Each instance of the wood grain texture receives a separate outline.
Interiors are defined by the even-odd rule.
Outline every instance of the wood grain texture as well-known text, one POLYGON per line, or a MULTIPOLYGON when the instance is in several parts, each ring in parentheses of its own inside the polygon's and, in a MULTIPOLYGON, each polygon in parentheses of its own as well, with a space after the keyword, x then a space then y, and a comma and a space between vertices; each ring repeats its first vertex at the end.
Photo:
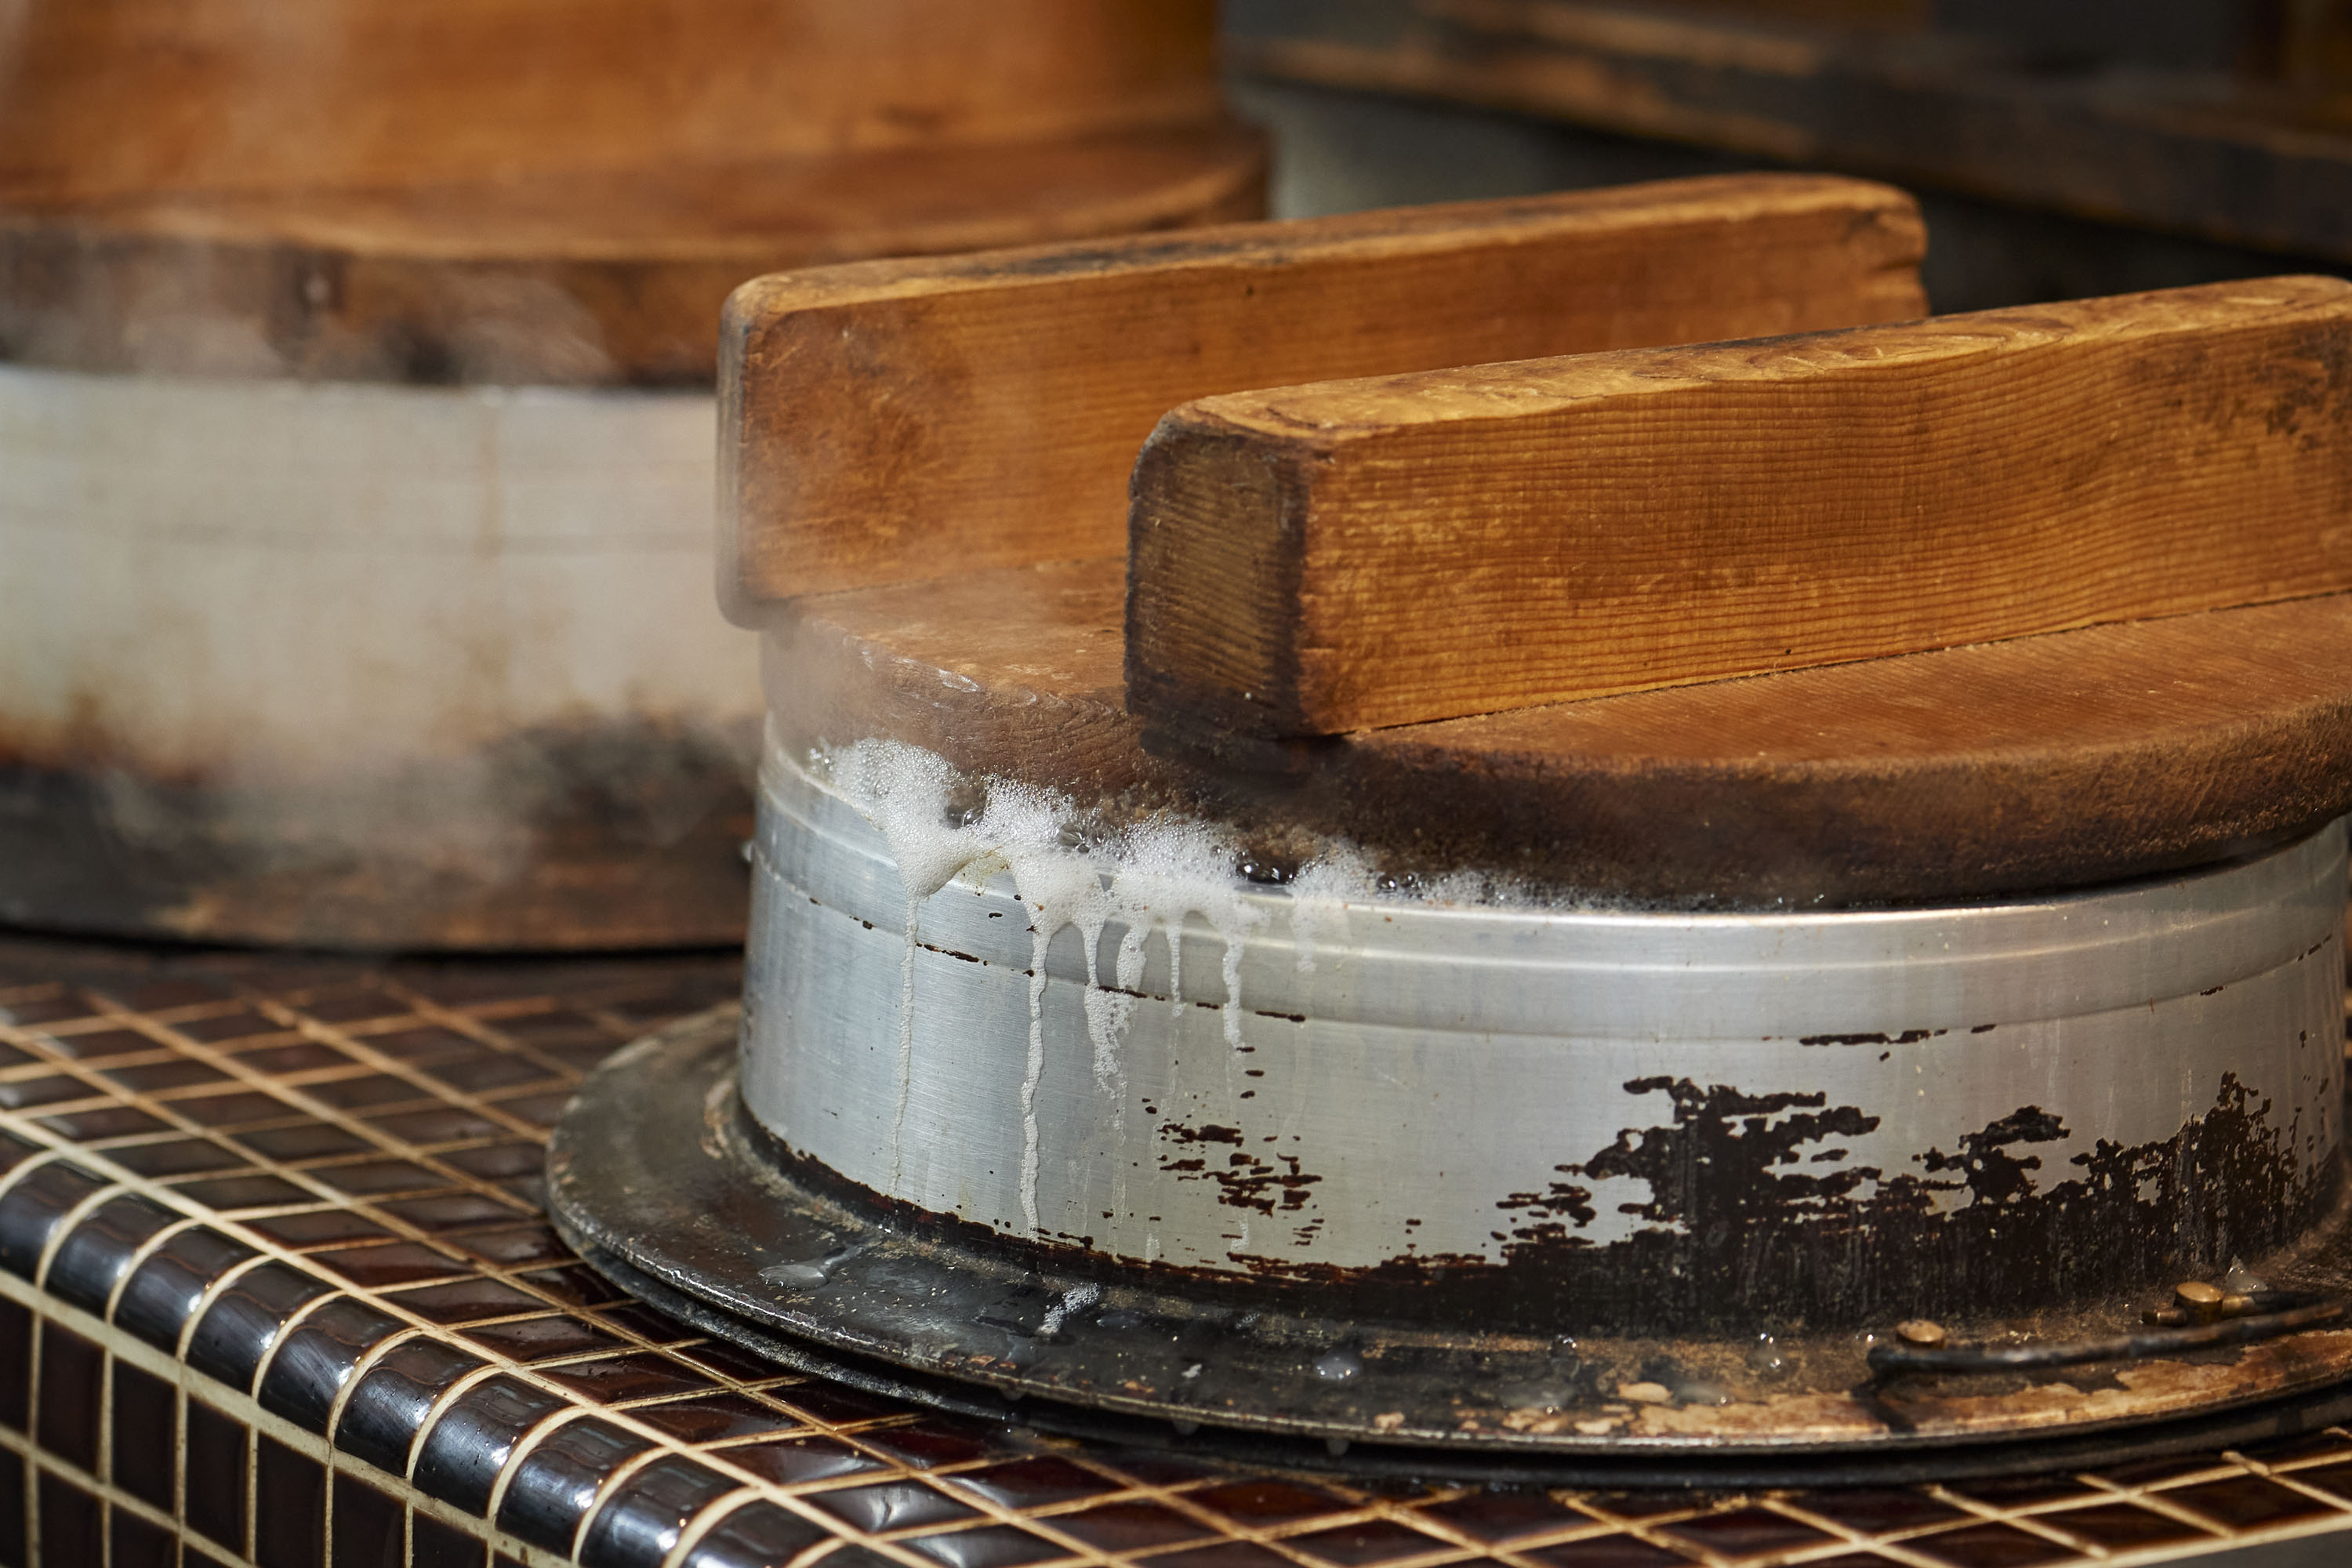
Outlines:
POLYGON ((163 195, 0 208, 0 358, 87 371, 409 381, 710 385, 716 377, 719 314, 730 289, 762 272, 877 255, 916 255, 1235 221, 1263 211, 1265 139, 1254 130, 1214 119, 1199 126, 1013 146, 902 149, 635 172, 564 174, 383 189, 163 195))
POLYGON ((2089 885, 2211 862, 2316 828, 2352 804, 2352 595, 2296 600, 1336 737, 1303 749, 1301 767, 1278 780, 1223 770, 1195 751, 1155 752, 1120 699, 1120 564, 1107 561, 1005 570, 803 599, 786 608, 770 635, 776 734, 793 748, 884 733, 936 750, 966 770, 1024 779, 1118 811, 1173 805, 1228 820, 1246 840, 1283 848, 1319 835, 1350 837, 1400 876, 1485 868, 1581 895, 1700 908, 1832 908, 2002 896, 2089 885))
MULTIPOLYGON (((2294 254, 2352 258, 2352 142, 2338 83, 2351 59, 2324 6, 2239 6, 2248 19, 2305 14, 2321 19, 2315 31, 2248 37, 2295 82, 2259 82, 2224 69, 2097 68, 2096 52, 1958 31, 1943 7, 1924 32, 1856 28, 1826 15, 1808 20, 1773 7, 1638 6, 1605 0, 1354 0, 1344 5, 1264 7, 1255 30, 1226 37, 1227 58, 1244 71, 1330 88, 1447 101, 1957 191, 2003 202, 2294 254)), ((2063 5, 2005 7, 2011 18, 2065 26, 2063 5)), ((2147 40, 2137 32, 2116 41, 2125 55, 2147 40)))
POLYGON ((1910 198, 1882 186, 1823 177, 1725 177, 956 258, 870 263, 757 280, 731 300, 725 330, 722 437, 723 579, 734 578, 738 617, 756 620, 761 602, 963 572, 1108 554, 1120 549, 1128 474, 1138 445, 1172 405, 1213 392, 1475 362, 1905 319, 1925 309, 1916 277, 1925 237, 1910 198))
POLYGON ((1210 0, 35 0, 0 12, 0 198, 84 202, 150 195, 402 188, 466 181, 637 172, 889 150, 1045 142, 1202 124, 1219 112, 1210 0))
POLYGON ((2352 588, 2352 283, 2289 277, 1767 341, 1567 358, 1225 395, 1176 410, 1153 435, 1136 468, 1129 621, 1129 700, 1167 726, 1269 738, 1332 734, 2352 588))

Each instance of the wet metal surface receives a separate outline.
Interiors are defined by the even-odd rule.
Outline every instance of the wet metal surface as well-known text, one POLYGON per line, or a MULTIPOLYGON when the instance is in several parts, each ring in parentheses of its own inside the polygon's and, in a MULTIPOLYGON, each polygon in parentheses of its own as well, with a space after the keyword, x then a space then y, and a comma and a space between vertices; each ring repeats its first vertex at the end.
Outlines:
MULTIPOLYGON (((1961 1377, 1874 1378, 1864 1360, 1884 1330, 1554 1336, 1528 1334, 1473 1315, 1448 1325, 1333 1315, 1328 1293, 1237 1292, 1195 1272, 1119 1266, 879 1210, 778 1152, 741 1112, 733 1089, 733 1026, 717 1018, 637 1043, 590 1078, 551 1148, 551 1205, 560 1226, 594 1259, 623 1266, 631 1280, 709 1310, 713 1332, 739 1319, 763 1347, 807 1343, 834 1365, 877 1363, 999 1392, 1165 1424, 1175 1432, 1215 1426, 1265 1438, 1440 1449, 1505 1466, 1525 1458, 1790 1461, 1795 1454, 1935 1453, 1937 1464, 1995 1438, 2077 1435, 2256 1405, 2326 1388, 2352 1371, 2352 1331, 2326 1327, 2239 1346, 2100 1367, 1961 1377)), ((2162 1295, 2119 1293, 2063 1311, 1973 1314, 1953 1321, 1953 1334, 1976 1343, 2076 1339, 2120 1331, 2162 1295)), ((2352 1255, 2339 1208, 2315 1247, 2251 1260, 2278 1288, 2328 1294, 2352 1291, 2352 1255)), ((2013 1444, 1993 1462, 2006 1468, 2036 1461, 2013 1444)), ((2111 1441, 2179 1441, 2144 1431, 2111 1441)))

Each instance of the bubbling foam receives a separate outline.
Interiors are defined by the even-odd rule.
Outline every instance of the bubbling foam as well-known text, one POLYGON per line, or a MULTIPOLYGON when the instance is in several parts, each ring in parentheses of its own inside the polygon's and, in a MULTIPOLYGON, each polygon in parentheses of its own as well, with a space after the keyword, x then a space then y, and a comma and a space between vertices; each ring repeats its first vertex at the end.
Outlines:
MULTIPOLYGON (((1046 952, 1062 929, 1076 928, 1084 944, 1087 982, 1083 999, 1095 1079, 1126 1117, 1121 1049, 1144 974, 1147 942, 1159 932, 1169 958, 1171 1006, 1183 1008, 1182 934, 1196 916, 1222 942, 1222 1031, 1229 1047, 1243 1047, 1242 957, 1270 920, 1265 891, 1240 875, 1245 847, 1228 826, 1167 810, 1114 826, 1099 825, 1066 794, 999 778, 969 780, 940 755, 898 741, 870 739, 814 752, 811 768, 877 827, 899 871, 906 900, 892 1156, 894 1186, 899 1174, 912 1068, 915 978, 921 903, 961 876, 977 883, 1005 872, 1032 918, 1028 1049, 1020 1100, 1024 1128, 1021 1192, 1024 1221, 1034 1233, 1043 1230, 1036 1197, 1040 1149, 1035 1101, 1044 1070, 1046 952), (1101 972, 1101 938, 1112 922, 1123 928, 1107 978, 1101 972)), ((1370 900, 1436 902, 1509 901, 1513 888, 1476 879, 1450 879, 1436 887, 1403 887, 1380 877, 1360 849, 1335 842, 1297 868, 1283 903, 1299 971, 1313 972, 1318 947, 1330 949, 1344 936, 1347 905, 1370 900)))

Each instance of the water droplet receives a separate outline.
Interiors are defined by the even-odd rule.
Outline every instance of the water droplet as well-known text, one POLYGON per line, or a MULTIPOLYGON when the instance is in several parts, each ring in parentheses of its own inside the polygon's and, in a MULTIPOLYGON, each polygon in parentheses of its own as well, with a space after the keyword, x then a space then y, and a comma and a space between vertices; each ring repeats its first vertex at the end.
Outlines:
POLYGON ((2242 1262, 2234 1259, 2222 1282, 2225 1292, 2235 1295, 2252 1295, 2263 1293, 2269 1289, 2266 1281, 2244 1268, 2242 1262))
POLYGON ((1199 1361, 1190 1361, 1184 1365, 1180 1373, 1181 1378, 1187 1381, 1196 1379, 1205 1368, 1205 1363, 1199 1361))
POLYGON ((760 1278, 772 1284, 786 1288, 811 1288, 824 1284, 837 1268, 862 1249, 842 1246, 829 1235, 822 1239, 823 1250, 780 1261, 760 1269, 760 1278))
POLYGON ((1096 1326, 1108 1331, 1118 1331, 1142 1327, 1147 1321, 1143 1313, 1130 1309, 1115 1309, 1099 1314, 1094 1321, 1096 1326))
POLYGON ((1677 1403, 1686 1405, 1721 1406, 1732 1403, 1729 1394, 1720 1387, 1705 1382, 1693 1381, 1681 1384, 1674 1391, 1677 1403))
POLYGON ((1360 1357, 1346 1349, 1329 1351, 1311 1363, 1311 1371, 1319 1378, 1329 1381, 1348 1381, 1361 1372, 1363 1364, 1360 1357))
POLYGON ((1776 1377, 1790 1371, 1790 1363, 1770 1333, 1759 1333, 1755 1342, 1746 1353, 1745 1362, 1749 1370, 1762 1377, 1776 1377))
POLYGON ((1199 1430, 1200 1423, 1196 1420, 1181 1418, 1171 1418, 1170 1424, 1172 1428, 1179 1436, 1191 1436, 1199 1430))
POLYGON ((1336 1458, 1346 1454, 1349 1447, 1349 1440, 1344 1437, 1331 1436, 1325 1439, 1325 1446, 1328 1453, 1336 1458))

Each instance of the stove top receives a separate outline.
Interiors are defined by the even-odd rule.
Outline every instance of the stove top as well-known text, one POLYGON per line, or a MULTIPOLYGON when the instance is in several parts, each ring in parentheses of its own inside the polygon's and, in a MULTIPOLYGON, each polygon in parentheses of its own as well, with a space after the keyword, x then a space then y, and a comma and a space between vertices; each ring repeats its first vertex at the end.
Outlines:
POLYGON ((1063 1563, 1147 1568, 1421 1568, 1491 1560, 1518 1567, 2005 1568, 2215 1560, 2241 1568, 2301 1568, 2352 1556, 2352 1430, 2279 1445, 2086 1471, 1864 1489, 1585 1491, 1419 1483, 1346 1468, 1286 1472, 1226 1462, 1196 1442, 1140 1448, 1077 1441, 1003 1422, 953 1416, 776 1368, 622 1297, 570 1255, 545 1221, 540 1162, 546 1131, 587 1069, 623 1042, 732 1000, 740 975, 733 959, 706 955, 554 961, 392 962, 136 948, 0 938, 0 1562, 294 1565, 387 1562, 745 1568, 762 1563, 1016 1568, 1063 1563))

